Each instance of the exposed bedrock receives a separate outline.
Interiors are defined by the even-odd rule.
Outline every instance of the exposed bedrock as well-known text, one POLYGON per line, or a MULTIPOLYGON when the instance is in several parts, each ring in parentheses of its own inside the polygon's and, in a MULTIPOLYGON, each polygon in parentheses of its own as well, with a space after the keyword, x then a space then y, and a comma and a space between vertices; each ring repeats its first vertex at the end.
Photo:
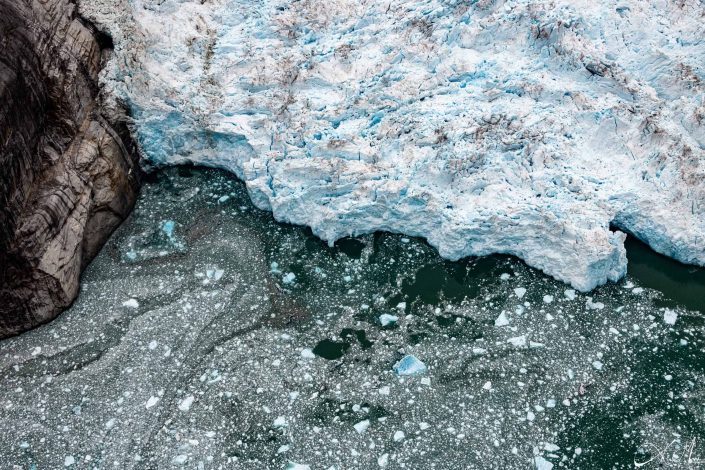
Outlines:
POLYGON ((49 320, 71 304, 78 293, 80 272, 96 254, 111 233, 129 213, 135 202, 140 180, 137 151, 129 136, 123 113, 114 105, 109 113, 104 113, 100 103, 98 81, 100 70, 111 52, 112 40, 78 15, 77 6, 70 0, 0 0, 0 337, 16 334, 49 320))
POLYGON ((448 259, 495 253, 511 254, 578 289, 585 290, 624 276, 627 266, 622 231, 630 232, 658 251, 686 263, 705 264, 705 11, 701 1, 626 0, 621 2, 502 0, 459 1, 453 0, 330 0, 322 9, 320 1, 251 0, 96 0, 80 4, 86 15, 112 32, 116 52, 103 77, 106 89, 130 105, 138 141, 147 160, 155 166, 191 162, 229 169, 244 180, 257 207, 272 210, 278 220, 306 225, 326 241, 383 229, 427 238, 448 259))

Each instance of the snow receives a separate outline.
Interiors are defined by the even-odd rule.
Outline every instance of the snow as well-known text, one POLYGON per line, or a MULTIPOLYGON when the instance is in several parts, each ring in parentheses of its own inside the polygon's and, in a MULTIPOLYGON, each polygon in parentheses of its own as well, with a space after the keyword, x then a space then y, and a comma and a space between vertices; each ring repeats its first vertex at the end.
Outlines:
POLYGON ((379 467, 383 468, 387 466, 389 462, 389 455, 388 453, 384 453, 377 460, 379 467))
POLYGON ((391 8, 387 0, 330 0, 323 9, 318 2, 226 0, 193 3, 179 0, 97 0, 79 3, 82 13, 111 35, 116 47, 101 77, 107 107, 122 101, 130 107, 132 127, 148 164, 158 166, 189 162, 228 169, 244 181, 255 205, 272 211, 276 220, 309 226, 317 236, 331 243, 343 237, 382 230, 424 237, 448 259, 505 252, 585 292, 626 274, 625 235, 611 226, 630 232, 659 252, 686 263, 705 265, 705 177, 705 110, 698 73, 705 58, 699 14, 688 1, 673 6, 658 0, 624 0, 617 9, 612 2, 468 2, 460 9, 455 2, 403 0, 391 8))

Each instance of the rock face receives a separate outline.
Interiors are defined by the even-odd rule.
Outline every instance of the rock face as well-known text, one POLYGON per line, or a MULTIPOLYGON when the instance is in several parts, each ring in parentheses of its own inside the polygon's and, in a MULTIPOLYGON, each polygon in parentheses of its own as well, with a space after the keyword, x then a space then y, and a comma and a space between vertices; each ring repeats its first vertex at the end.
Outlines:
POLYGON ((686 263, 705 264, 705 108, 704 104, 705 12, 699 0, 684 0, 674 4, 657 0, 626 0, 621 3, 576 1, 398 1, 376 0, 290 1, 210 0, 187 2, 174 0, 96 0, 80 5, 86 15, 112 32, 117 57, 109 64, 105 83, 115 96, 129 103, 140 143, 149 161, 156 165, 192 162, 226 168, 244 180, 257 207, 271 209, 278 220, 307 225, 325 241, 382 229, 426 238, 448 259, 493 253, 510 253, 583 291, 622 276, 626 270, 624 235, 611 226, 632 233, 658 251, 686 263))
POLYGON ((77 6, 70 0, 0 0, 0 337, 15 334, 47 321, 72 303, 78 292, 80 272, 96 254, 107 238, 128 214, 134 204, 139 186, 138 156, 121 114, 113 109, 109 116, 103 113, 99 101, 98 75, 111 50, 111 40, 78 15, 77 6))

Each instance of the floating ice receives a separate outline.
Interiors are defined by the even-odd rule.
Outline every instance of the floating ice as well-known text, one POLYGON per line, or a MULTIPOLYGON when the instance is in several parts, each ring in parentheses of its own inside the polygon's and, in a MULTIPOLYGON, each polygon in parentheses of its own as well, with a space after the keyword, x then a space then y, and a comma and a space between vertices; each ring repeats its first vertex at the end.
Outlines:
POLYGON ((405 439, 405 434, 403 431, 399 430, 394 433, 393 438, 394 442, 399 442, 405 439))
POLYGON ((178 406, 178 409, 183 412, 188 412, 190 409, 195 399, 194 395, 189 395, 180 402, 178 406))
POLYGON ((283 416, 278 416, 273 422, 273 426, 276 428, 282 428, 287 426, 287 421, 285 417, 283 416))
POLYGON ((282 277, 282 282, 285 284, 291 284, 295 281, 296 277, 296 276, 293 272, 289 272, 282 277))
POLYGON ((676 311, 669 309, 665 309, 663 317, 663 321, 668 325, 674 325, 676 322, 678 317, 678 313, 676 311))
POLYGON ((363 433, 369 428, 370 424, 370 420, 364 420, 357 423, 353 426, 357 433, 361 434, 363 433))
POLYGON ((294 463, 296 462, 289 462, 284 468, 284 470, 311 470, 311 468, 309 465, 294 463))
POLYGON ((208 268, 206 271, 206 277, 210 280, 219 281, 223 276, 225 271, 215 266, 216 267, 208 268))
POLYGON ((72 456, 66 456, 64 460, 64 466, 67 467, 71 466, 75 464, 75 458, 72 456))
POLYGON ((151 396, 146 403, 145 406, 148 409, 156 405, 159 400, 159 398, 154 396, 151 396))
POLYGON ((494 324, 498 327, 506 326, 510 323, 508 318, 506 315, 505 311, 502 311, 498 317, 495 320, 494 324))
POLYGON ((407 355, 395 364, 393 368, 397 375, 404 376, 409 376, 416 375, 424 373, 427 369, 425 364, 418 359, 413 355, 407 355))
POLYGON ((527 291, 526 288, 520 287, 514 289, 514 292, 517 298, 519 299, 523 298, 527 291))
POLYGON ((300 354, 302 358, 312 359, 316 357, 311 348, 305 348, 303 349, 302 349, 300 354))
POLYGON ((553 464, 541 456, 535 456, 534 460, 536 466, 536 470, 552 470, 553 466, 553 464))
POLYGON ((396 324, 398 320, 398 317, 394 315, 388 314, 383 314, 379 316, 380 325, 384 327, 396 324))
POLYGON ((552 295, 544 295, 543 298, 543 302, 547 304, 549 304, 553 302, 554 298, 552 295))
POLYGON ((137 300, 133 298, 130 299, 122 303, 122 306, 128 308, 136 309, 139 308, 139 304, 137 300))
POLYGON ((576 297, 576 291, 572 289, 566 289, 564 292, 565 297, 570 300, 574 300, 576 297))
POLYGON ((507 342, 514 346, 515 347, 519 348, 526 347, 527 343, 527 339, 525 335, 520 335, 522 336, 513 337, 508 339, 507 342))

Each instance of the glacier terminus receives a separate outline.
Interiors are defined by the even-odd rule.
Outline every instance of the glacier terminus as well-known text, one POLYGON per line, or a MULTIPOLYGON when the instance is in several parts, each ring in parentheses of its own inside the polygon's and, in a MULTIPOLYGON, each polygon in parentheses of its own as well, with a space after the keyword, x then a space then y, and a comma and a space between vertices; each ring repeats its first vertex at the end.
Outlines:
POLYGON ((271 210, 277 220, 308 226, 326 242, 375 231, 388 231, 426 238, 443 257, 453 260, 472 255, 510 254, 584 292, 626 273, 625 233, 631 233, 658 252, 685 263, 705 265, 705 9, 700 1, 628 0, 618 2, 495 0, 334 0, 328 1, 244 0, 98 0, 80 3, 81 13, 112 36, 115 50, 101 77, 105 103, 126 103, 134 120, 130 123, 148 163, 156 167, 189 162, 227 169, 243 180, 256 207, 271 210))

